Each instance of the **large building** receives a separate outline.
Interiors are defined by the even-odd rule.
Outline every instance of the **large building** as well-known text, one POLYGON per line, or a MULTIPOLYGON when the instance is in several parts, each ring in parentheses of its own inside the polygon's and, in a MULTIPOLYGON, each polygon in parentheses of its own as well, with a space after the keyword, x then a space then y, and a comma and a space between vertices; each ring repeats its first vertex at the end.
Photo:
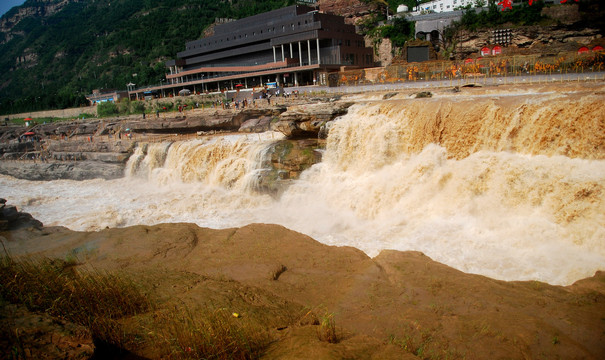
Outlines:
POLYGON ((137 94, 149 89, 164 92, 171 92, 186 89, 196 92, 255 87, 273 83, 296 86, 319 84, 326 84, 328 72, 339 71, 343 66, 359 68, 373 66, 373 49, 365 46, 363 37, 355 32, 355 26, 344 24, 344 17, 321 13, 308 6, 296 5, 215 26, 214 35, 186 43, 185 50, 177 54, 177 58, 166 63, 168 70, 166 77, 167 82, 160 87, 136 90, 137 94))

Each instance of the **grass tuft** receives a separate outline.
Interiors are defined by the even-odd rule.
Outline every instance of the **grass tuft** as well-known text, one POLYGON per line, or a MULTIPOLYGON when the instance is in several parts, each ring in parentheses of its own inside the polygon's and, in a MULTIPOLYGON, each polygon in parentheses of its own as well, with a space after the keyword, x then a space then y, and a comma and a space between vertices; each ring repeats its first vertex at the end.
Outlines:
POLYGON ((95 339, 117 346, 123 346, 126 339, 120 328, 119 319, 145 312, 150 308, 150 303, 132 282, 121 276, 93 270, 77 271, 74 262, 45 259, 38 260, 28 259, 15 260, 4 255, 0 260, 0 296, 11 302, 25 305, 30 311, 47 313, 52 316, 88 327, 95 339))
POLYGON ((330 313, 326 313, 322 318, 321 322, 317 331, 319 340, 322 341, 334 344, 340 342, 341 338, 337 331, 334 318, 334 314, 330 313))
POLYGON ((208 309, 203 311, 194 313, 186 309, 177 308, 156 315, 157 341, 169 358, 180 359, 252 359, 259 358, 269 343, 270 339, 268 334, 248 322, 240 316, 235 316, 224 307, 213 311, 208 309))

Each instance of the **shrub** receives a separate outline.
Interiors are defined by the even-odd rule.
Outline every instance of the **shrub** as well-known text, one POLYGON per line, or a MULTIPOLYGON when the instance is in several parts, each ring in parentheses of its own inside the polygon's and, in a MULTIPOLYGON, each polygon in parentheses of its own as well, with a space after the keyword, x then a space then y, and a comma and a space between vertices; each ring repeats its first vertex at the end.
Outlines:
POLYGON ((97 105, 97 112, 98 116, 104 117, 109 116, 114 116, 120 113, 118 107, 115 103, 111 102, 103 102, 97 105))

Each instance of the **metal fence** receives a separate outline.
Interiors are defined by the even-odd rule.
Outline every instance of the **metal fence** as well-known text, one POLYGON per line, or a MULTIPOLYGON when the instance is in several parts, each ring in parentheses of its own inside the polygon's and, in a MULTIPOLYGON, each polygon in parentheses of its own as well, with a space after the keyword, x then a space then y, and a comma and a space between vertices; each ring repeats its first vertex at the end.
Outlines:
MULTIPOLYGON (((547 56, 527 55, 487 57, 462 61, 435 61, 392 65, 382 68, 362 69, 339 72, 338 86, 389 84, 422 81, 468 80, 488 82, 489 78, 499 77, 536 76, 575 74, 598 72, 605 71, 605 52, 591 52, 583 54, 567 53, 547 56)), ((556 78, 563 78, 561 75, 556 78)))

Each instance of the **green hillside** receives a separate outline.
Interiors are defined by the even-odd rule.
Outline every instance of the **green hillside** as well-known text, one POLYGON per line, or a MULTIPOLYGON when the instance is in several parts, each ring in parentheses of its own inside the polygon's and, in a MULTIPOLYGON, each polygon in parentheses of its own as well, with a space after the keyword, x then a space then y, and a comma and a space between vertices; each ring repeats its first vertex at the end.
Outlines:
POLYGON ((86 103, 84 95, 91 93, 92 89, 103 88, 125 89, 127 83, 132 82, 138 85, 159 84, 165 73, 164 62, 183 50, 186 41, 200 38, 204 30, 218 18, 240 18, 294 4, 295 0, 81 0, 70 0, 55 14, 52 8, 66 0, 27 0, 20 9, 28 9, 28 16, 19 19, 17 10, 13 9, 2 17, 3 29, 0 34, 0 114, 71 107, 86 103))

